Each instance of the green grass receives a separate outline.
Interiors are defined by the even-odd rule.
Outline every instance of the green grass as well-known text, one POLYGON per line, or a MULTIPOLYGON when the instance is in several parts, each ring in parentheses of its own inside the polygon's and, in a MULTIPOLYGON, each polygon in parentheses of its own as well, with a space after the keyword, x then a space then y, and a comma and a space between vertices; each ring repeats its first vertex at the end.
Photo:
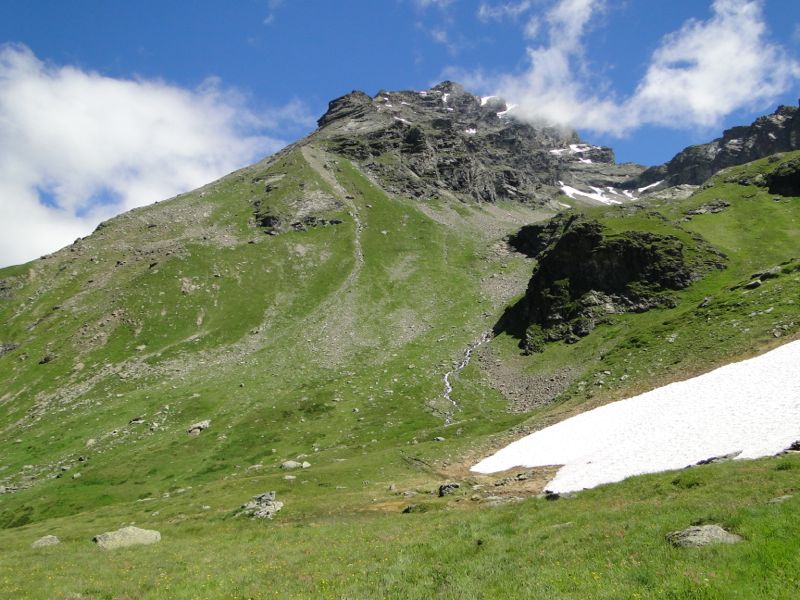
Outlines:
POLYGON ((231 518, 222 505, 177 521, 166 507, 176 501, 187 505, 204 500, 156 500, 87 514, 81 521, 61 519, 16 530, 6 545, 0 565, 0 583, 12 597, 67 598, 76 593, 95 598, 223 598, 315 597, 328 598, 485 598, 510 597, 611 598, 794 598, 799 592, 797 540, 800 525, 797 496, 781 504, 768 504, 770 498, 797 491, 797 457, 731 463, 635 478, 554 502, 536 498, 496 508, 476 507, 464 494, 444 509, 440 500, 428 499, 434 510, 409 515, 371 511, 308 515, 289 506, 274 522, 256 523, 231 518), (159 545, 103 553, 90 543, 92 534, 130 521, 159 528, 163 537, 159 545), (695 549, 672 549, 664 535, 693 523, 720 523, 745 538, 738 545, 695 549), (29 540, 50 532, 62 537, 62 545, 39 550, 28 549, 29 540))
MULTIPOLYGON (((588 211, 614 231, 655 231, 690 241, 694 233, 727 255, 726 266, 677 294, 678 308, 617 316, 575 345, 549 344, 543 354, 523 358, 511 336, 493 339, 492 352, 523 374, 546 374, 570 365, 578 376, 556 403, 527 414, 509 414, 506 402, 474 361, 454 381, 455 423, 445 427, 442 377, 472 341, 493 325, 506 306, 482 287, 492 276, 525 276, 531 262, 492 251, 498 241, 479 230, 490 214, 479 206, 457 205, 454 213, 464 226, 445 225, 446 202, 419 203, 389 196, 346 160, 337 157, 330 171, 349 197, 325 217, 340 217, 342 224, 269 236, 252 225, 255 206, 289 217, 304 193, 336 193, 294 147, 272 160, 235 173, 203 189, 111 220, 90 237, 43 260, 0 271, 13 298, 0 300, 0 342, 20 345, 0 359, 0 485, 17 485, 33 473, 36 485, 0 497, 0 591, 15 598, 98 598, 345 597, 759 598, 796 597, 797 500, 770 506, 766 500, 795 490, 797 457, 725 464, 628 480, 554 503, 533 498, 494 509, 470 500, 472 479, 458 466, 509 437, 510 429, 529 427, 749 354, 796 336, 799 321, 798 272, 790 268, 753 291, 741 288, 754 273, 800 256, 798 199, 775 200, 762 189, 726 183, 727 174, 687 201, 658 203, 643 211, 601 208, 588 211), (663 534, 698 521, 722 522, 747 539, 737 546, 693 551, 672 550, 663 534), (155 546, 101 554, 89 541, 92 535, 130 523, 160 529, 165 539, 155 546), (231 517, 251 495, 273 489, 287 506, 271 523, 256 523, 231 517), (682 220, 687 210, 722 196, 732 205, 721 213, 682 220), (288 482, 277 464, 299 456, 313 465, 288 482), (432 493, 443 480, 458 476, 463 484, 459 494, 441 500, 432 493), (61 546, 34 552, 29 543, 48 532, 63 537, 61 546), (185 434, 188 424, 211 418, 211 427, 196 438, 185 434), (265 194, 263 182, 283 174, 275 190, 265 194), (410 502, 428 509, 405 515, 399 511, 410 502), (421 492, 412 499, 398 494, 407 489, 421 492), (363 224, 358 236, 353 211, 363 224)), ((743 170, 769 170, 778 164, 762 161, 743 170)))

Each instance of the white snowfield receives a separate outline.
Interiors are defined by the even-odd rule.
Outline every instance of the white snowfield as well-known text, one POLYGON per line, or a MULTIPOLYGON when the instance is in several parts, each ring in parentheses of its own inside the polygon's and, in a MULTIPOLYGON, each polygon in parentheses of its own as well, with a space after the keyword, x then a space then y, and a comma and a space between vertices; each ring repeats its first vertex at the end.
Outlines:
POLYGON ((565 184, 559 180, 560 191, 571 199, 581 200, 591 200, 608 205, 618 205, 623 203, 619 198, 626 201, 630 196, 621 196, 612 188, 607 188, 611 194, 605 192, 600 188, 589 186, 592 191, 588 192, 582 191, 565 184))
POLYGON ((682 468, 706 459, 739 452, 737 460, 778 454, 800 438, 800 341, 795 341, 754 358, 730 364, 694 378, 674 383, 631 398, 609 404, 581 414, 520 439, 472 467, 472 472, 493 473, 519 466, 528 467, 563 465, 546 489, 558 493, 575 491, 621 480, 634 475, 682 468))

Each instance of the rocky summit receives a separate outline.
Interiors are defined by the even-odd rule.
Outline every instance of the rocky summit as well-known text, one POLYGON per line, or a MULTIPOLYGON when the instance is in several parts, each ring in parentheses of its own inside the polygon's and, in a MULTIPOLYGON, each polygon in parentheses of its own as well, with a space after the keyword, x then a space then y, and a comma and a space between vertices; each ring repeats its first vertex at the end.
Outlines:
POLYGON ((552 203, 564 186, 609 188, 639 174, 644 169, 636 165, 616 165, 612 149, 584 143, 573 129, 524 123, 513 117, 513 105, 498 97, 479 97, 467 92, 458 84, 446 81, 428 90, 392 92, 381 91, 371 97, 363 92, 355 91, 330 102, 329 109, 318 121, 320 128, 316 135, 326 140, 328 148, 357 162, 393 192, 416 198, 427 197, 492 202, 502 199, 538 204, 552 203))

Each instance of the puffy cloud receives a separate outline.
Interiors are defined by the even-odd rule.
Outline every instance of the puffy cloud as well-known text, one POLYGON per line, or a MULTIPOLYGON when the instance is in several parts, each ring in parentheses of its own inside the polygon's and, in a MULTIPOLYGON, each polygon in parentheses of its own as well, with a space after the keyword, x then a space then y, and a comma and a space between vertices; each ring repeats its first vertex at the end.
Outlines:
POLYGON ((159 81, 114 79, 68 66, 59 67, 42 63, 26 46, 0 46, 0 266, 22 262, 56 249, 91 231, 100 221, 122 211, 153 202, 199 186, 284 146, 284 142, 264 133, 287 123, 310 126, 312 122, 302 104, 295 102, 276 109, 257 112, 247 108, 247 99, 237 91, 224 89, 218 80, 210 79, 193 91, 159 81))
POLYGON ((595 131, 621 135, 640 126, 651 124, 680 128, 713 126, 736 109, 761 107, 789 88, 800 76, 800 64, 785 49, 769 40, 760 0, 714 0, 707 20, 690 19, 678 30, 665 36, 651 56, 646 70, 635 90, 621 98, 607 91, 608 84, 593 77, 586 58, 585 37, 588 30, 605 8, 605 0, 560 0, 553 3, 542 17, 533 17, 526 27, 545 28, 548 43, 527 49, 528 67, 521 75, 503 75, 492 78, 490 89, 517 104, 516 115, 530 120, 555 122, 595 131))

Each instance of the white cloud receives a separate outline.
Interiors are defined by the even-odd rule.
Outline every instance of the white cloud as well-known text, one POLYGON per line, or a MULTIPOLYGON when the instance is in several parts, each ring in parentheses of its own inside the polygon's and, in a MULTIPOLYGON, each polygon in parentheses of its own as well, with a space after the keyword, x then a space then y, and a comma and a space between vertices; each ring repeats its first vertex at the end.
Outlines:
POLYGON ((486 22, 494 20, 515 19, 519 17, 530 9, 532 4, 531 0, 520 0, 515 2, 504 2, 496 3, 482 2, 479 7, 478 13, 478 17, 481 21, 486 22))
POLYGON ((424 10, 431 7, 435 7, 441 9, 447 8, 457 0, 414 0, 414 4, 419 8, 424 10))
POLYGON ((605 0, 561 0, 551 3, 549 10, 526 33, 531 38, 543 26, 548 43, 527 49, 528 69, 520 75, 503 75, 494 78, 489 90, 519 105, 515 115, 534 121, 548 121, 619 135, 646 124, 654 124, 678 128, 713 126, 730 113, 741 108, 759 108, 770 102, 800 77, 800 65, 784 49, 769 40, 760 0, 715 0, 711 5, 711 16, 705 20, 690 19, 678 30, 664 37, 651 57, 646 71, 635 90, 622 99, 607 91, 608 83, 593 77, 585 42, 586 32, 605 8, 605 0))
POLYGON ((115 79, 67 66, 58 67, 42 63, 24 46, 0 46, 0 266, 22 262, 54 250, 90 232, 98 222, 120 212, 193 189, 281 147, 285 143, 263 133, 286 123, 311 125, 303 104, 295 102, 274 110, 255 112, 247 108, 245 96, 223 88, 218 80, 209 79, 197 90, 188 90, 159 81, 115 79))

